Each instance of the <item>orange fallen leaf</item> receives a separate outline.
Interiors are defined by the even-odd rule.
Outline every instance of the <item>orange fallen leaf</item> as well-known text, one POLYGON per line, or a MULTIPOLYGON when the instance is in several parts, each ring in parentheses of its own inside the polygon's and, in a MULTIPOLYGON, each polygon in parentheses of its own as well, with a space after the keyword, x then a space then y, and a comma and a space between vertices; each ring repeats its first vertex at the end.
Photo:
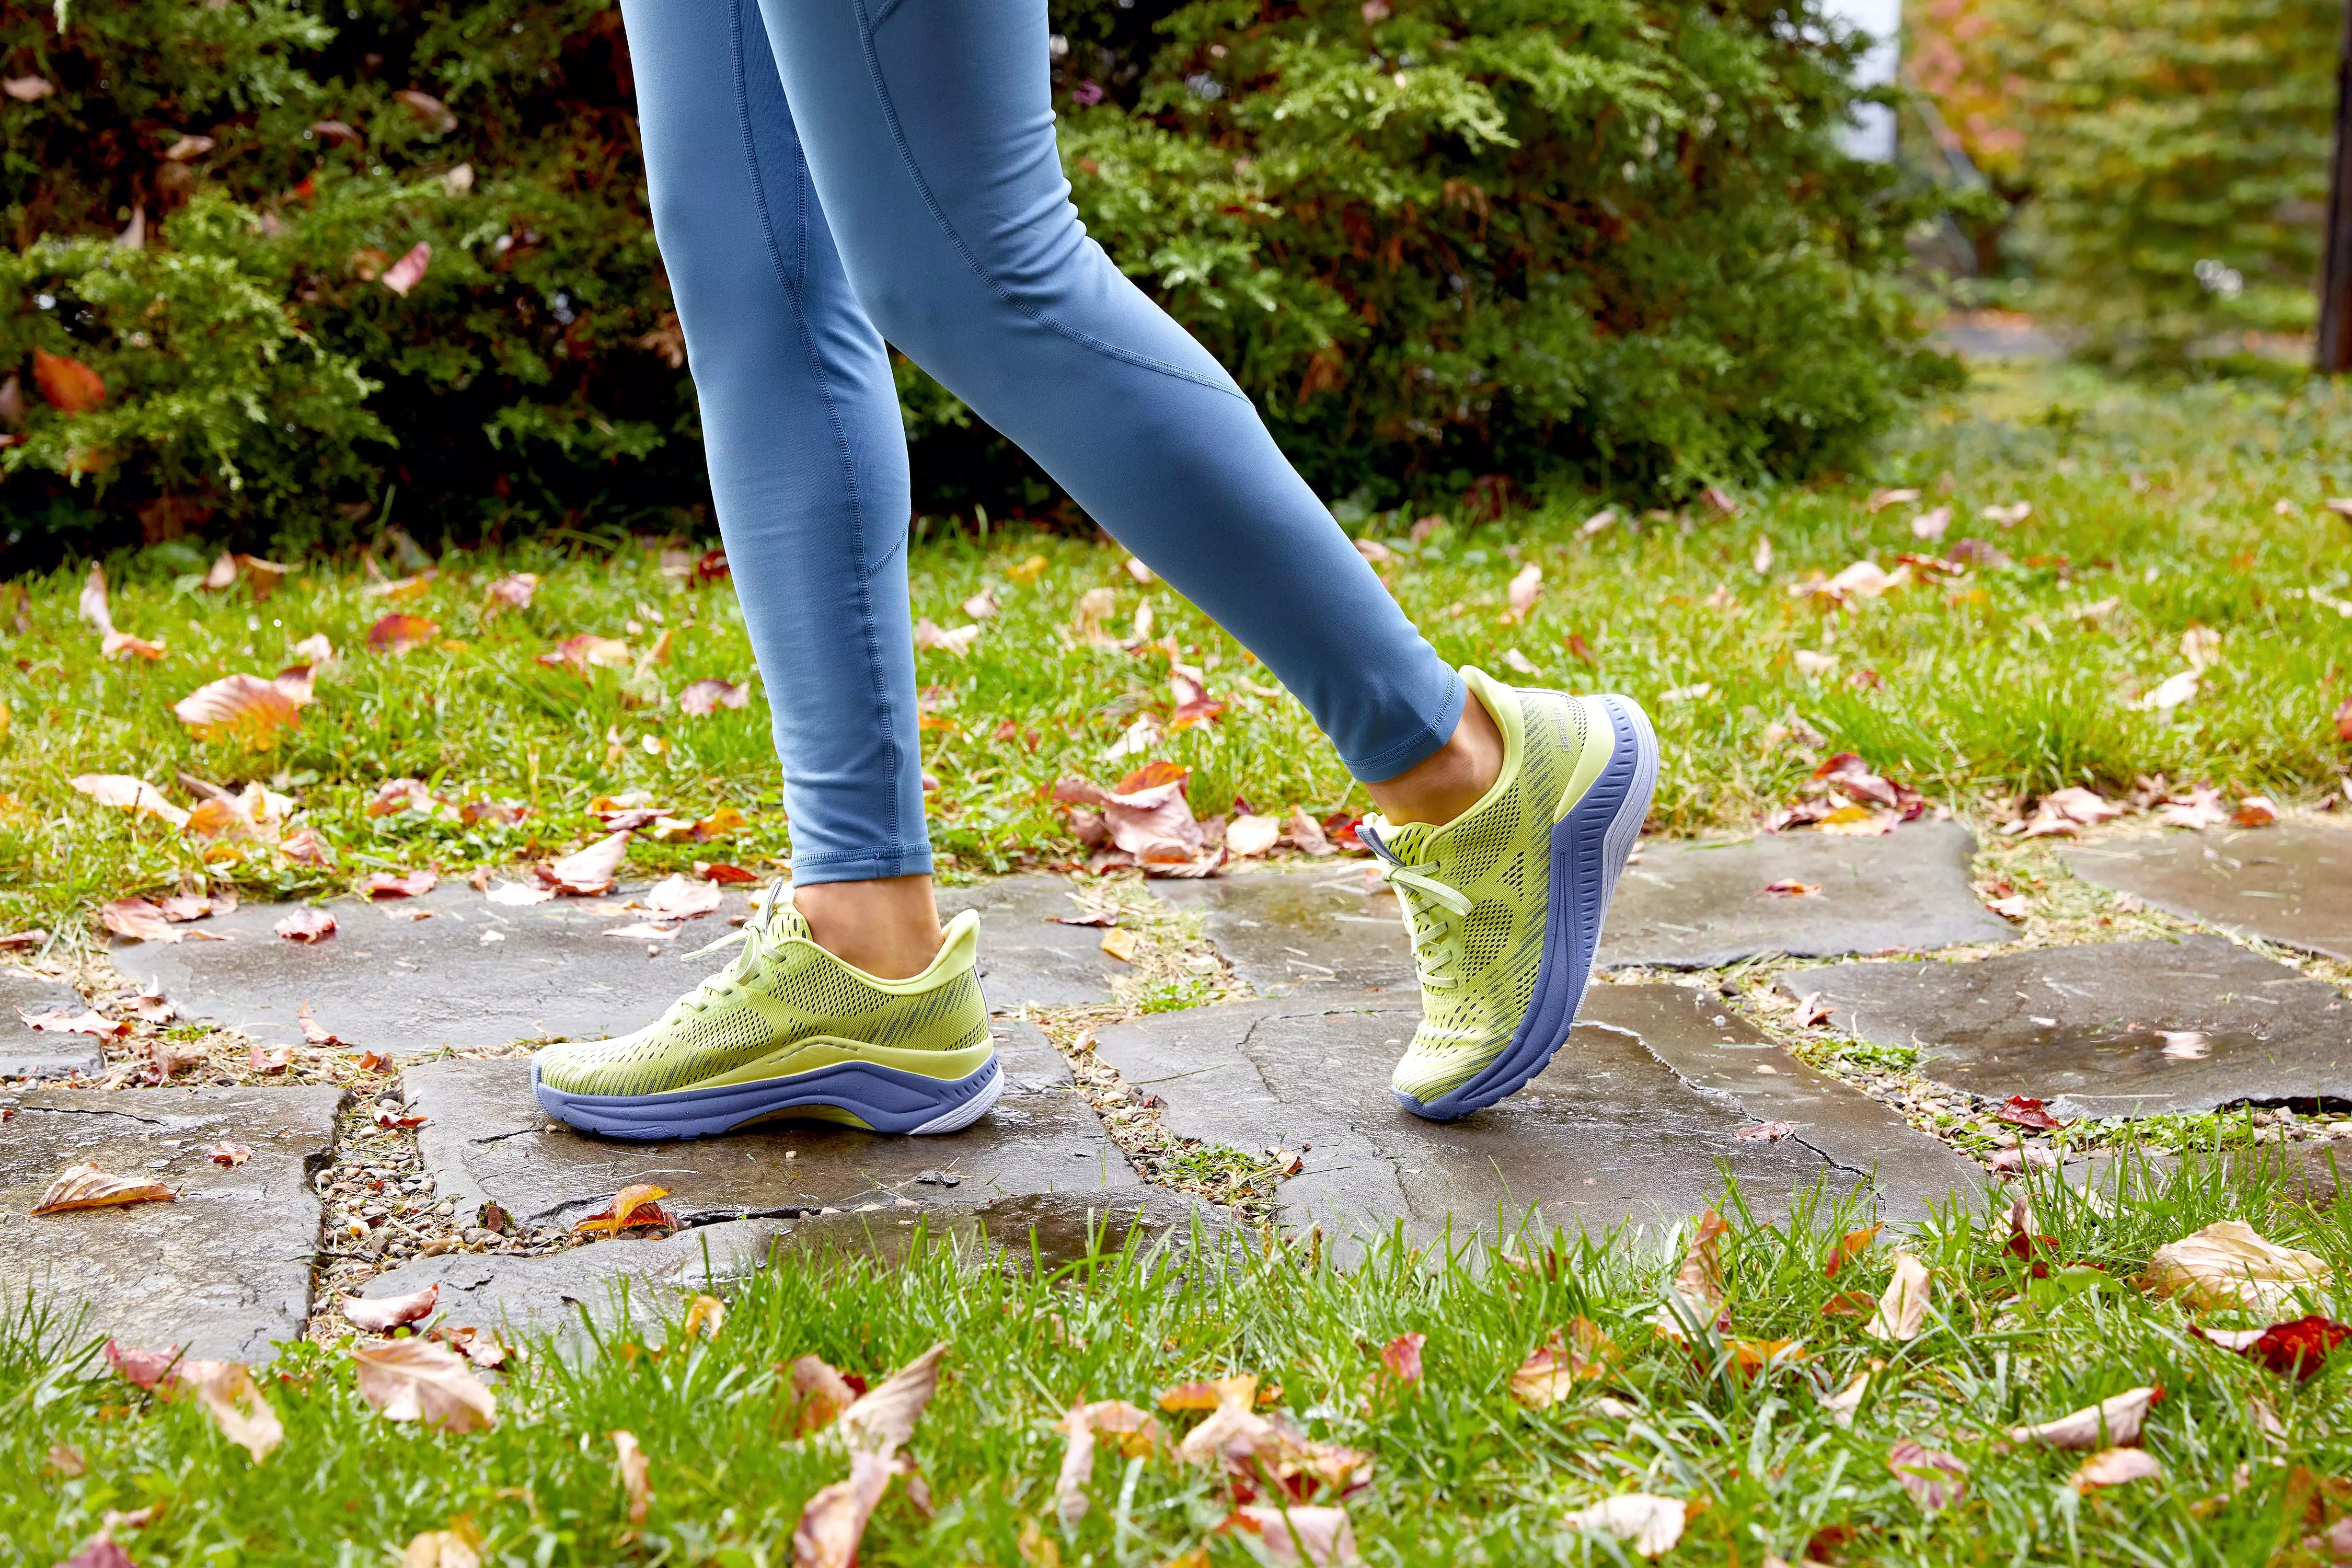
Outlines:
POLYGON ((1565 1334, 1559 1328, 1551 1329, 1546 1339, 1509 1377, 1508 1392, 1517 1402, 1534 1409, 1547 1408, 1571 1395, 1578 1382, 1607 1379, 1619 1352, 1608 1337, 1591 1320, 1580 1316, 1570 1321, 1565 1334))
POLYGON ((460 1433, 488 1427, 496 1422, 496 1395, 474 1375, 465 1357, 427 1340, 364 1341, 352 1350, 359 1394, 390 1421, 419 1421, 425 1426, 460 1433))
POLYGON ((721 805, 703 818, 688 820, 665 816, 657 816, 646 829, 648 836, 657 841, 667 843, 704 842, 722 837, 743 826, 746 819, 732 806, 721 805))
POLYGON ((371 625, 366 637, 371 650, 389 655, 404 655, 430 642, 441 631, 438 624, 421 616, 403 612, 393 612, 383 616, 371 625))
POLYGON ((1823 1276, 1827 1279, 1835 1279, 1846 1265, 1865 1257, 1883 1227, 1876 1225, 1845 1233, 1832 1246, 1824 1262, 1823 1276))
POLYGON ((649 1483, 649 1461, 633 1433, 626 1430, 614 1430, 608 1434, 614 1446, 617 1464, 627 1503, 626 1517, 631 1525, 642 1525, 646 1519, 654 1495, 649 1483))
POLYGON ((1099 943, 1099 951, 1120 963, 1133 964, 1139 951, 1137 938, 1133 932, 1126 929, 1115 927, 1105 931, 1099 943))
POLYGON ((112 1175, 89 1163, 76 1163, 58 1176, 28 1215, 35 1216, 100 1207, 121 1206, 148 1202, 173 1202, 179 1194, 168 1185, 143 1178, 112 1175))
POLYGON ((760 879, 754 873, 731 864, 711 862, 695 861, 692 869, 695 876, 720 885, 745 885, 757 883, 760 879))
POLYGON ((649 1184, 637 1184, 623 1187, 604 1209, 576 1221, 572 1228, 575 1234, 615 1235, 626 1229, 645 1227, 676 1228, 676 1220, 657 1201, 669 1194, 667 1188, 649 1184))
POLYGON ((725 1303, 717 1297, 703 1294, 696 1296, 690 1304, 681 1329, 682 1337, 690 1339, 700 1333, 706 1338, 715 1338, 723 1327, 726 1316, 725 1303))
POLYGON ((69 416, 86 413, 103 405, 109 394, 101 375, 75 358, 52 353, 36 345, 33 351, 35 378, 46 400, 56 409, 69 416))
POLYGON ((2083 1461, 2067 1481, 2075 1491, 2084 1493, 2103 1488, 2126 1484, 2135 1480, 2160 1479, 2164 1470, 2159 1461, 2137 1447, 2114 1447, 2100 1451, 2083 1461))
POLYGON ((1790 898, 1809 897, 1818 895, 1822 889, 1820 885, 1791 879, 1784 879, 1767 884, 1762 890, 1767 895, 1790 898))
POLYGON ((331 854, 314 828, 306 825, 298 827, 286 835, 278 847, 279 854, 290 864, 322 868, 331 863, 331 854))
POLYGON ((224 591, 242 579, 249 583, 253 599, 257 602, 266 601, 283 579, 292 572, 292 567, 248 554, 224 552, 216 558, 199 585, 208 591, 224 591))

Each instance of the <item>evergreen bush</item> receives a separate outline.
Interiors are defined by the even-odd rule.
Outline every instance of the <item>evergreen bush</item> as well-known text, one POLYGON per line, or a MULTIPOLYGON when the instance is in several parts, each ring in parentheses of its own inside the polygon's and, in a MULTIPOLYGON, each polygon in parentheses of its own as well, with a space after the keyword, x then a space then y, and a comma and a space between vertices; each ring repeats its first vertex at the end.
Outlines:
MULTIPOLYGON (((1084 218, 1123 266, 1232 365, 1304 470, 1343 505, 1500 496, 1565 479, 1684 492, 1705 481, 1801 475, 1849 459, 1911 394, 1943 381, 1950 367, 1924 349, 1896 273, 1923 199, 1836 151, 1849 47, 1811 6, 1750 0, 1301 0, 1300 4, 1064 0, 1054 14, 1065 155, 1084 218)), ((297 543, 394 515, 417 534, 468 536, 690 513, 706 493, 678 333, 646 221, 625 40, 610 0, 113 0, 106 5, 0 0, 0 276, 14 304, 0 322, 0 506, 17 552, 187 531, 297 543)), ((951 397, 902 364, 909 430, 932 502, 987 470, 992 504, 1048 500, 951 397)))

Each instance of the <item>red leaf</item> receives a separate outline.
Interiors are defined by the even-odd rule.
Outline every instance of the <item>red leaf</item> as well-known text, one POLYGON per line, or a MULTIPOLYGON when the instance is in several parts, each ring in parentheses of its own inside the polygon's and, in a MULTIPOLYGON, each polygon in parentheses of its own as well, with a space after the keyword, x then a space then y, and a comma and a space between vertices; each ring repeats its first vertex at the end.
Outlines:
POLYGON ((731 864, 697 861, 693 863, 694 875, 714 883, 724 885, 756 884, 760 879, 755 874, 731 864))
POLYGON ((397 295, 404 296, 425 277, 432 258, 432 248, 429 243, 420 241, 383 273, 381 282, 397 295))
POLYGON ((1420 1332, 1411 1332, 1393 1339, 1381 1350, 1381 1357, 1383 1367, 1402 1383, 1416 1386, 1422 1382, 1423 1373, 1422 1351, 1427 1336, 1420 1332))
POLYGON ((437 624, 421 616, 402 612, 393 612, 380 618, 370 626, 367 641, 372 650, 394 655, 403 655, 431 641, 441 630, 437 624))
POLYGON ((280 731, 299 724, 299 705, 289 692, 271 681, 241 672, 222 678, 197 689, 174 705, 173 712, 199 741, 237 740, 257 752, 273 746, 280 731))
POLYGON ((2021 1096, 2012 1096, 1991 1113, 1995 1120, 2023 1127, 2043 1131, 2057 1131, 2071 1124, 2056 1119, 2044 1109, 2045 1101, 2021 1096))
POLYGON ((428 892, 437 884, 437 875, 429 868, 397 875, 382 872, 372 874, 362 890, 362 895, 368 899, 420 897, 428 892))
POLYGON ((35 377, 46 399, 58 410, 69 415, 84 414, 104 404, 108 389, 100 374, 74 358, 53 354, 37 346, 33 351, 35 377))

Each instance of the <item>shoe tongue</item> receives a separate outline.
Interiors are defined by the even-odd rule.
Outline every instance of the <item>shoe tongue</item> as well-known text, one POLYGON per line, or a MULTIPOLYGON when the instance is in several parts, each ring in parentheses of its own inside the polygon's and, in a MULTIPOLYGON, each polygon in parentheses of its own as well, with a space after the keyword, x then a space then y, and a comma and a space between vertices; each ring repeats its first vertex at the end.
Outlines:
POLYGON ((1439 829, 1436 826, 1423 823, 1390 824, 1383 817, 1368 820, 1379 843, 1396 860, 1404 865, 1418 865, 1425 858, 1429 841, 1439 829))

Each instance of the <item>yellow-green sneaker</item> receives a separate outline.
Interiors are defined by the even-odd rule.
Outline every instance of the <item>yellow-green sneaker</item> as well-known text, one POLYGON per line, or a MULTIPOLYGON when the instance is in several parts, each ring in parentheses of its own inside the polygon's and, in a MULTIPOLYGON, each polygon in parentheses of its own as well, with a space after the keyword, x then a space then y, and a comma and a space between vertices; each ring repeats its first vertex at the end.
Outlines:
POLYGON ((1643 709, 1630 699, 1514 689, 1465 667, 1472 700, 1484 701, 1506 739, 1505 759, 1496 783, 1475 805, 1449 823, 1393 825, 1368 817, 1357 831, 1381 858, 1381 875, 1396 889, 1412 940, 1423 999, 1423 1020, 1393 1074, 1393 1089, 1404 1109, 1430 1120, 1451 1121, 1496 1102, 1534 1078, 1566 1040, 1589 981, 1603 919, 1620 875, 1645 818, 1659 764, 1655 738, 1643 709))
POLYGON ((646 1027, 619 1038, 548 1046, 533 1058, 534 1095, 550 1115, 582 1131, 639 1141, 715 1135, 756 1121, 790 1118, 824 1121, 888 1133, 926 1134, 961 1131, 986 1112, 1002 1093, 1003 1080, 975 970, 978 915, 968 910, 949 922, 940 954, 923 973, 903 981, 882 980, 846 963, 812 941, 805 920, 772 887, 739 933, 743 951, 646 1027))

